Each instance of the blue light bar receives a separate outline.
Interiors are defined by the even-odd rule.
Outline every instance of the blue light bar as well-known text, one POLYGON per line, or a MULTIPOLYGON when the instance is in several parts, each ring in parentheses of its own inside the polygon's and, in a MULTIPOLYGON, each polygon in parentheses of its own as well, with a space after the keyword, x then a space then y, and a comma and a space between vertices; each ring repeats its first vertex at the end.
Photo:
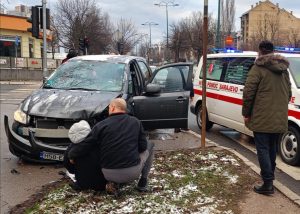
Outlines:
POLYGON ((212 52, 217 53, 241 53, 244 51, 234 49, 232 48, 212 48, 212 50, 211 48, 212 52))
POLYGON ((293 53, 300 53, 300 48, 286 47, 281 47, 277 46, 273 49, 278 52, 293 53))

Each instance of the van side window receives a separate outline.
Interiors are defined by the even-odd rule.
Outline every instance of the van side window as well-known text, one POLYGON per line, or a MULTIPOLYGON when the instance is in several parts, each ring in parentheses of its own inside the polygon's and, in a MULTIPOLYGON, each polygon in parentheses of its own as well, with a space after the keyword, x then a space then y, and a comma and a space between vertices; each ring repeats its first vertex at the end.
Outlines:
POLYGON ((228 65, 227 68, 224 80, 225 82, 239 84, 243 85, 245 83, 247 76, 248 73, 255 60, 255 58, 253 57, 236 57, 238 58, 233 58, 230 60, 228 65))
MULTIPOLYGON (((212 80, 221 80, 221 75, 225 65, 225 60, 221 58, 217 59, 207 59, 207 65, 206 69, 207 75, 207 79, 212 80)), ((202 77, 202 67, 201 70, 199 78, 201 79, 202 77)))

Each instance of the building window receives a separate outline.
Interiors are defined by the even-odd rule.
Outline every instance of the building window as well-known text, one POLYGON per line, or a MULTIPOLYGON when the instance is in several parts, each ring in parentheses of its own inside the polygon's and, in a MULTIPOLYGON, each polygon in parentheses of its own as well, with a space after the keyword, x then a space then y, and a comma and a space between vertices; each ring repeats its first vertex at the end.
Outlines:
POLYGON ((21 55, 21 48, 20 39, 14 36, 0 36, 0 56, 13 57, 20 57, 21 55))
POLYGON ((34 48, 33 43, 34 43, 33 39, 29 39, 29 56, 30 58, 34 58, 34 53, 33 55, 34 48))

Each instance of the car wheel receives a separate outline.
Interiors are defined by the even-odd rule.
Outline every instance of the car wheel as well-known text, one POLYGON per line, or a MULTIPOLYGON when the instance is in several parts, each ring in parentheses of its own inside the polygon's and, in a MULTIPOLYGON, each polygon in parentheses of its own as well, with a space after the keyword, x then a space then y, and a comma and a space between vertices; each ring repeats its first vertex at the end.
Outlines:
MULTIPOLYGON (((202 116, 201 118, 202 112, 202 104, 200 104, 197 108, 196 112, 196 116, 197 124, 200 129, 202 129, 202 116)), ((208 120, 208 116, 206 113, 206 130, 208 131, 213 127, 213 123, 208 120)))
POLYGON ((300 163, 300 135, 299 131, 296 127, 292 126, 288 126, 288 131, 281 136, 279 144, 279 152, 281 157, 284 162, 290 165, 299 165, 300 163))

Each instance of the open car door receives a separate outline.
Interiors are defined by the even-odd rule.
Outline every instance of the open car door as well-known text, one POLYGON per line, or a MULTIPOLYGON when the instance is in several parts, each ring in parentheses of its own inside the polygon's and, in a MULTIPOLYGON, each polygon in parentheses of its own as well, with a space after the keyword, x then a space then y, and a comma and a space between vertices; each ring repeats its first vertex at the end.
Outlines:
POLYGON ((192 81, 193 69, 193 63, 175 63, 161 67, 155 71, 146 87, 146 89, 142 96, 137 96, 133 97, 133 107, 134 115, 142 121, 143 125, 146 129, 171 128, 187 128, 188 124, 188 114, 190 94, 193 89, 192 81), (155 91, 149 90, 150 86, 155 86, 158 90, 155 91))

